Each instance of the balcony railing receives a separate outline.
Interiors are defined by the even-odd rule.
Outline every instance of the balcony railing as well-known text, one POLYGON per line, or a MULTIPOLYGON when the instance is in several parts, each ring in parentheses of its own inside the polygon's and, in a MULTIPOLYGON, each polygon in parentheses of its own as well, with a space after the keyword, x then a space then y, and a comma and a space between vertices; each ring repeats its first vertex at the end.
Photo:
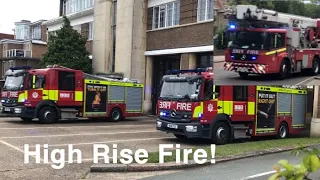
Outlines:
POLYGON ((32 51, 28 50, 16 49, 11 49, 9 50, 3 51, 3 57, 9 58, 10 57, 32 57, 32 51))

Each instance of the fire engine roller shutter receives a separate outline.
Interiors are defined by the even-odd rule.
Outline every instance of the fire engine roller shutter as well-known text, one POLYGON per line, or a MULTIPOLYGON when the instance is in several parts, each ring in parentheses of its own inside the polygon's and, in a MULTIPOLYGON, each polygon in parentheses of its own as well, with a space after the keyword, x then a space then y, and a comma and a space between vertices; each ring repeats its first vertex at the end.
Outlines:
POLYGON ((109 86, 109 101, 124 101, 125 99, 125 87, 121 86, 109 86))
POLYGON ((284 93, 278 93, 278 102, 277 100, 278 104, 277 106, 278 108, 278 114, 291 114, 292 98, 292 94, 284 93))
POLYGON ((126 92, 126 111, 133 111, 138 112, 142 111, 142 102, 143 92, 143 88, 139 87, 127 87, 126 92))
POLYGON ((306 95, 304 94, 293 94, 292 117, 292 125, 295 126, 304 126, 305 122, 306 108, 306 95))

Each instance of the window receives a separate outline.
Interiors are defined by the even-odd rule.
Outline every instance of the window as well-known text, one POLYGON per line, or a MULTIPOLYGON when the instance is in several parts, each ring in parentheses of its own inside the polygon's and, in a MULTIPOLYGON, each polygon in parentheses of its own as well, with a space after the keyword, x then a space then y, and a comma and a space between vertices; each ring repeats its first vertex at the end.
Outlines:
POLYGON ((32 29, 32 39, 39 40, 41 39, 41 25, 36 25, 38 26, 33 26, 32 29))
POLYGON ((63 15, 68 15, 79 12, 85 10, 94 6, 94 0, 64 0, 63 5, 63 15))
POLYGON ((220 86, 214 86, 214 95, 216 95, 212 98, 215 99, 219 98, 220 94, 220 86))
POLYGON ((248 99, 248 86, 233 86, 233 100, 236 101, 247 101, 248 99))
POLYGON ((94 32, 93 33, 94 29, 94 24, 95 23, 91 22, 89 24, 89 31, 88 40, 93 40, 93 36, 94 32))
POLYGON ((180 1, 175 1, 173 2, 172 2, 153 7, 153 29, 168 27, 174 26, 179 24, 180 22, 180 1))
POLYGON ((283 47, 285 46, 285 34, 283 33, 271 33, 268 35, 268 39, 269 45, 267 46, 271 49, 283 47))
POLYGON ((41 75, 30 75, 28 81, 28 89, 36 89, 45 88, 45 76, 41 75))
POLYGON ((213 0, 198 0, 198 21, 200 21, 213 20, 214 12, 213 7, 214 9, 213 4, 213 0))
POLYGON ((58 73, 58 89, 60 90, 71 91, 75 91, 75 74, 74 72, 60 71, 58 73))
POLYGON ((213 54, 211 53, 207 53, 209 54, 199 54, 197 58, 197 68, 204 68, 213 67, 213 54))
POLYGON ((81 25, 82 24, 73 26, 73 29, 77 31, 77 32, 81 34, 81 25))
POLYGON ((213 99, 213 80, 206 80, 204 90, 204 99, 209 100, 213 99))

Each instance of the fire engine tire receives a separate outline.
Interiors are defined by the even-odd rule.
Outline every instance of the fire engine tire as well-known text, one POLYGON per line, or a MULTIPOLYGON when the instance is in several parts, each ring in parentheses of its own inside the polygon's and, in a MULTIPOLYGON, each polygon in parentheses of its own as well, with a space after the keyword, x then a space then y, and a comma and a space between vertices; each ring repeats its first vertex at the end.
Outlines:
POLYGON ((287 138, 289 133, 288 127, 286 123, 282 122, 282 124, 281 122, 278 128, 278 133, 277 138, 282 139, 287 138))
POLYGON ((212 137, 211 139, 214 144, 219 145, 223 145, 228 143, 229 142, 230 142, 231 135, 230 131, 230 127, 226 123, 222 122, 219 122, 213 127, 212 132, 212 137))
POLYGON ((32 118, 28 118, 22 117, 21 118, 22 121, 27 123, 32 121, 32 118))
POLYGON ((55 108, 49 106, 45 106, 41 108, 38 113, 38 116, 40 123, 47 124, 51 124, 57 122, 58 120, 57 112, 55 108))
POLYGON ((319 60, 316 58, 314 58, 312 66, 312 74, 315 75, 319 74, 320 65, 319 64, 319 60))
POLYGON ((283 80, 284 79, 289 75, 289 66, 290 66, 288 62, 289 61, 283 60, 280 66, 279 74, 279 78, 283 80))
POLYGON ((117 122, 123 120, 123 116, 122 111, 118 108, 113 108, 110 113, 110 118, 112 121, 117 122))

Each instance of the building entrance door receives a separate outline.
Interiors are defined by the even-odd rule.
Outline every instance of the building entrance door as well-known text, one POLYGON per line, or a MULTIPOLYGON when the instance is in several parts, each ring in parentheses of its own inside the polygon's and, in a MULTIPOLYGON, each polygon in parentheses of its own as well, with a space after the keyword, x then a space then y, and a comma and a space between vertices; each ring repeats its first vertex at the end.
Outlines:
POLYGON ((153 80, 152 85, 153 83, 152 92, 152 114, 155 115, 156 115, 156 108, 157 104, 158 96, 160 92, 160 85, 162 77, 165 75, 168 70, 176 69, 180 69, 180 55, 174 55, 170 56, 155 56, 153 59, 153 71, 152 69, 153 75, 153 80))

